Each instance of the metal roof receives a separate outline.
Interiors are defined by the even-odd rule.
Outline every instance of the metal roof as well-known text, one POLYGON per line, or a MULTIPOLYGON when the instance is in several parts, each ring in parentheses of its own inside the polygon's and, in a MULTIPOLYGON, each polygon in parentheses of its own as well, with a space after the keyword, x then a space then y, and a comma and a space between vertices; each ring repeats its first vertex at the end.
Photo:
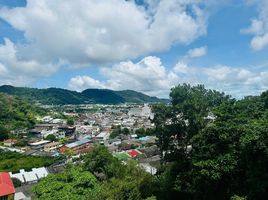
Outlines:
POLYGON ((77 141, 66 145, 66 147, 71 148, 72 148, 83 145, 84 144, 88 143, 91 141, 88 139, 84 139, 77 141))
POLYGON ((0 172, 0 197, 3 196, 15 193, 15 189, 10 176, 8 172, 0 172))

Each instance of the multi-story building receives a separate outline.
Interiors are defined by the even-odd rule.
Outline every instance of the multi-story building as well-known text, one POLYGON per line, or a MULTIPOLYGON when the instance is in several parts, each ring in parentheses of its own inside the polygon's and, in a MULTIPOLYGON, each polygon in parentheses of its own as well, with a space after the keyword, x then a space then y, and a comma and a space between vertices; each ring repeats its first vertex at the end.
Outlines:
POLYGON ((51 142, 53 143, 49 143, 45 145, 44 146, 44 151, 47 152, 51 152, 56 150, 61 147, 61 143, 57 142, 51 142))

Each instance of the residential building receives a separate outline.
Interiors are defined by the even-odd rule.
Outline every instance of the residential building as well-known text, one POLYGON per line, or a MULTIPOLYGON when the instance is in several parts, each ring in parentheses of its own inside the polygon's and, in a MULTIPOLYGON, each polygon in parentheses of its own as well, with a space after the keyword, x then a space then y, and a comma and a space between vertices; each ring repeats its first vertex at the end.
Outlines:
POLYGON ((51 152, 57 150, 59 147, 60 149, 61 143, 57 142, 51 142, 53 143, 49 143, 45 145, 44 146, 44 151, 47 152, 51 152))
POLYGON ((63 154, 66 150, 70 150, 76 153, 85 153, 89 151, 93 146, 91 144, 91 140, 87 139, 83 139, 78 141, 62 146, 63 147, 60 147, 59 151, 63 154))
POLYGON ((8 140, 4 140, 3 142, 4 146, 9 146, 10 147, 16 144, 17 140, 9 139, 8 140))
POLYGON ((0 200, 14 200, 15 189, 12 181, 10 176, 8 172, 0 172, 0 200))
POLYGON ((50 141, 48 140, 41 140, 41 141, 30 143, 28 143, 29 147, 30 145, 32 149, 43 149, 46 144, 50 143, 50 141))
POLYGON ((47 176, 48 174, 48 172, 46 168, 45 167, 42 167, 38 168, 33 168, 32 171, 27 171, 27 172, 23 169, 21 169, 19 173, 14 173, 14 174, 11 172, 9 173, 12 178, 14 178, 13 177, 18 179, 23 183, 25 184, 34 183, 38 181, 40 179, 47 176))

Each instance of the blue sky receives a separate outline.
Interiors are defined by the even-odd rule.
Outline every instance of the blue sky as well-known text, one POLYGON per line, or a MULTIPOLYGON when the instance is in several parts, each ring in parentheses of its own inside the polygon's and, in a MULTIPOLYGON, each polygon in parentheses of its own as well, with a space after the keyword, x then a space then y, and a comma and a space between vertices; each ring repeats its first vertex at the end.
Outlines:
POLYGON ((256 95, 268 89, 268 16, 268 3, 264 0, 244 0, 238 1, 222 0, 217 3, 211 0, 171 0, 161 1, 155 0, 131 1, 116 0, 106 1, 67 0, 63 5, 61 0, 42 0, 38 1, 30 0, 0 0, 0 84, 7 84, 42 88, 51 87, 60 87, 80 91, 87 88, 107 88, 116 90, 131 89, 143 92, 147 94, 162 97, 167 97, 171 88, 184 82, 192 84, 203 84, 208 88, 220 90, 239 98, 248 95, 256 95))

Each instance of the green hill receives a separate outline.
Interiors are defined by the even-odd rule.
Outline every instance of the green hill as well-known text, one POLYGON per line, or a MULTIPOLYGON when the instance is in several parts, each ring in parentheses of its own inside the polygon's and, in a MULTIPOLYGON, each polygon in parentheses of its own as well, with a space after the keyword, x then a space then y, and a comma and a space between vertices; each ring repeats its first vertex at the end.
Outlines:
POLYGON ((36 117, 41 115, 45 115, 46 111, 42 109, 32 105, 23 100, 13 96, 2 93, 0 93, 0 140, 3 139, 1 134, 3 134, 3 132, 7 132, 7 130, 10 130, 18 128, 29 128, 33 126, 36 122, 36 117))
POLYGON ((101 104, 109 104, 132 103, 144 103, 161 102, 165 102, 168 100, 159 99, 156 97, 151 97, 142 93, 130 90, 118 91, 109 90, 105 89, 87 89, 81 92, 72 91, 67 89, 55 88, 42 89, 22 87, 15 87, 8 85, 0 86, 0 92, 5 93, 11 95, 15 95, 28 101, 34 102, 38 102, 44 104, 50 105, 54 104, 55 105, 78 104, 92 103, 101 104))
POLYGON ((93 103, 108 104, 112 104, 125 103, 126 101, 126 100, 115 92, 111 90, 99 89, 87 89, 82 92, 82 94, 88 101, 93 103))
POLYGON ((127 102, 141 103, 148 102, 146 103, 156 102, 165 101, 163 100, 162 100, 156 97, 151 97, 147 95, 145 95, 142 93, 131 90, 125 90, 121 91, 114 91, 116 94, 120 96, 127 102))

